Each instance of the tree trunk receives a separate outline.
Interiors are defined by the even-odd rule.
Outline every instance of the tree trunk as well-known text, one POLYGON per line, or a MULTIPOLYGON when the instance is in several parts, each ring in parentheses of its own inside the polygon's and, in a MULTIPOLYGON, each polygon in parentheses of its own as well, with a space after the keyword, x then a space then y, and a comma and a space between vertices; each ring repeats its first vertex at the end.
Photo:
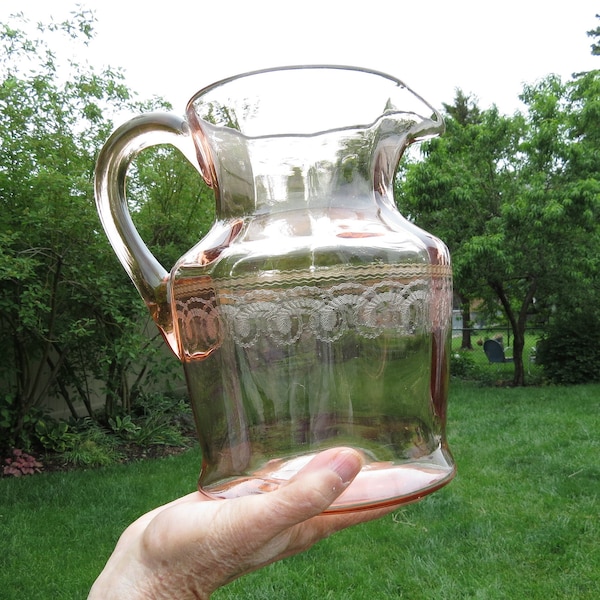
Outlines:
MULTIPOLYGON (((89 391, 84 388, 82 383, 70 362, 65 358, 64 366, 72 384, 77 391, 79 396, 85 407, 87 412, 90 417, 94 417, 89 391)), ((84 383, 86 377, 84 373, 84 383)))
POLYGON ((514 368, 513 385, 518 386, 525 386, 525 372, 523 358, 523 351, 525 339, 525 330, 521 331, 519 326, 517 325, 516 329, 513 325, 513 352, 514 368))
POLYGON ((497 295, 503 307, 505 313, 510 323, 513 334, 513 353, 514 367, 513 386, 525 386, 525 372, 523 358, 523 352, 525 340, 525 334, 527 322, 527 311, 533 299, 537 285, 534 278, 528 278, 529 282, 529 286, 521 305, 518 315, 514 311, 507 296, 502 283, 494 282, 489 282, 490 286, 497 295))
POLYGON ((459 294, 459 298, 461 303, 462 323, 462 334, 461 349, 473 350, 471 335, 472 331, 471 326, 471 319, 470 300, 459 294))
POLYGON ((104 410, 106 418, 114 417, 116 412, 116 390, 117 386, 115 382, 117 375, 117 366, 115 358, 111 358, 108 369, 106 382, 105 405, 104 410))
MULTIPOLYGON (((77 420, 79 417, 75 408, 71 400, 69 391, 64 382, 62 377, 57 376, 56 380, 60 393, 65 401, 70 412, 72 417, 77 420)), ((55 369, 55 364, 49 356, 47 358, 47 362, 51 369, 55 369)))

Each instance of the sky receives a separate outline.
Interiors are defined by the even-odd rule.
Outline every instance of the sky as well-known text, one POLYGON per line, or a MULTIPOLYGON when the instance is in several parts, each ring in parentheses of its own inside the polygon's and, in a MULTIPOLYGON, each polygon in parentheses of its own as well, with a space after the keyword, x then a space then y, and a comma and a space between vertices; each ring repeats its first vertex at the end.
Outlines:
POLYGON ((144 99, 157 95, 169 101, 176 112, 183 113, 188 99, 198 90, 223 78, 256 69, 293 64, 334 64, 358 66, 382 71, 400 79, 436 108, 452 103, 457 87, 477 98, 480 109, 496 104, 502 113, 510 114, 521 107, 518 97, 524 83, 533 83, 553 72, 567 79, 575 72, 600 68, 600 56, 592 57, 587 31, 600 25, 598 0, 413 0, 302 0, 295 2, 280 0, 101 0, 0 0, 0 22, 4 22, 9 14, 21 11, 32 21, 65 20, 78 3, 96 13, 96 36, 84 58, 97 68, 108 65, 124 69, 127 85, 144 99))

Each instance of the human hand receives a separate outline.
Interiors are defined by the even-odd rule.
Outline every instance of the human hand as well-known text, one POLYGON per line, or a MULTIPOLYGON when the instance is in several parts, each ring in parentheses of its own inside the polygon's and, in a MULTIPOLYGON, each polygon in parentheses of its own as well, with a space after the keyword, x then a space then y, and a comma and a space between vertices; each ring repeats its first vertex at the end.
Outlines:
POLYGON ((133 600, 208 599, 213 591, 243 575, 278 560, 306 550, 318 541, 346 527, 380 517, 392 511, 392 507, 334 514, 321 514, 344 491, 361 469, 362 463, 360 454, 348 448, 334 448, 320 453, 286 484, 269 493, 226 500, 211 500, 197 491, 151 511, 137 520, 125 530, 104 569, 92 587, 88 600, 133 600))

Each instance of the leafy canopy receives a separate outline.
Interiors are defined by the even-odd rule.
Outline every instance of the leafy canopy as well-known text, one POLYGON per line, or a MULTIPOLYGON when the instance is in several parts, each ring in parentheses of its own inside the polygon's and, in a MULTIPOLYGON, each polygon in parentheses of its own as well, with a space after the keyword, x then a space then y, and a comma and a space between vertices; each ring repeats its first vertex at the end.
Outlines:
POLYGON ((452 106, 446 106, 447 130, 445 136, 424 144, 422 158, 407 167, 403 179, 398 182, 398 196, 402 210, 419 224, 445 240, 453 256, 456 289, 463 298, 484 300, 491 316, 502 310, 513 331, 516 385, 524 382, 522 350, 527 323, 533 312, 548 314, 560 303, 563 310, 573 310, 580 300, 595 297, 595 307, 600 297, 592 275, 597 272, 599 255, 598 220, 600 189, 597 155, 600 72, 593 71, 566 83, 556 76, 550 76, 533 85, 526 85, 521 97, 528 110, 511 116, 501 115, 496 107, 481 111, 470 97, 459 91, 452 106))
MULTIPOLYGON (((0 366, 1 393, 11 416, 3 420, 14 442, 21 434, 31 412, 51 391, 62 395, 75 417, 75 400, 81 400, 90 414, 94 388, 102 381, 108 413, 128 408, 143 382, 155 371, 148 363, 159 345, 151 343, 141 327, 148 318, 146 309, 111 251, 98 219, 93 194, 93 172, 97 153, 113 129, 113 117, 126 111, 129 115, 165 106, 160 100, 138 103, 120 71, 108 67, 98 71, 80 60, 93 37, 94 16, 88 11, 76 11, 67 21, 33 25, 21 14, 0 25, 0 245, 0 336, 5 357, 0 366)), ((196 208, 207 192, 197 186, 200 179, 183 159, 173 153, 155 151, 141 156, 137 168, 132 171, 131 202, 139 226, 161 258, 171 262, 199 239, 212 220, 211 210, 196 208)))

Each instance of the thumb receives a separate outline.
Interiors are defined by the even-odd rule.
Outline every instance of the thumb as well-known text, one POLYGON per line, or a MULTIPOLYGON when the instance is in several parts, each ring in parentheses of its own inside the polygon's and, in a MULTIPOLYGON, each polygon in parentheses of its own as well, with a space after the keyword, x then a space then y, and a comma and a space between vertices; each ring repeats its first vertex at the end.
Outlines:
POLYGON ((302 522, 325 511, 343 492, 350 484, 360 471, 363 463, 360 453, 350 448, 341 447, 324 451, 318 454, 285 485, 267 495, 270 501, 268 509, 271 514, 271 519, 276 518, 277 526, 283 529, 302 522))

